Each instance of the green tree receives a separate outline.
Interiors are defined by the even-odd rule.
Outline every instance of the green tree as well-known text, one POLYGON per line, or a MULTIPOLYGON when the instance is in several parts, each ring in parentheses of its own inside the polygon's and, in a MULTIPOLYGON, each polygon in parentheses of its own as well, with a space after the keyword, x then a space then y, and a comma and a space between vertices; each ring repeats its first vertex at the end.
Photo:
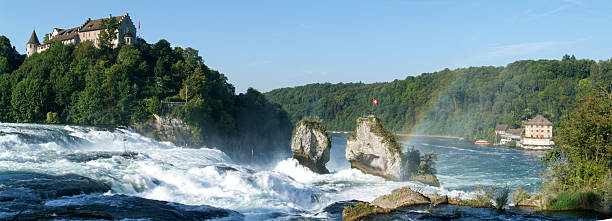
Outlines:
POLYGON ((13 118, 18 122, 39 122, 44 119, 44 114, 46 113, 45 102, 47 98, 47 89, 42 80, 25 78, 16 85, 12 92, 12 96, 11 103, 13 111, 13 118))
POLYGON ((119 25, 116 18, 117 17, 111 16, 108 18, 102 19, 100 25, 100 32, 98 37, 99 47, 105 50, 112 48, 112 44, 113 40, 117 39, 117 33, 116 33, 119 25))
POLYGON ((593 87, 588 80, 580 81, 581 91, 579 98, 581 105, 574 111, 565 116, 559 124, 555 139, 556 147, 548 152, 543 160, 551 169, 551 181, 561 185, 563 190, 597 189, 603 183, 612 167, 612 94, 609 90, 599 87, 593 87))

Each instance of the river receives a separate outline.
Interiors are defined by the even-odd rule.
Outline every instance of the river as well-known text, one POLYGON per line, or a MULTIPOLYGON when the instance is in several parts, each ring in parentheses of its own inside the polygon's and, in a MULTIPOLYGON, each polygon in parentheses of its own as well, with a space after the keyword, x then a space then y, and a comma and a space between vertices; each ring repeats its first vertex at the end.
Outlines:
MULTIPOLYGON (((77 174, 108 185, 111 189, 104 194, 96 193, 42 200, 41 206, 47 208, 65 204, 68 199, 71 205, 77 207, 92 197, 106 197, 119 195, 145 199, 158 200, 188 206, 206 205, 237 211, 241 216, 231 216, 227 219, 265 220, 270 219, 339 219, 338 205, 327 207, 331 204, 352 200, 370 201, 380 195, 389 193, 396 188, 407 186, 429 193, 447 194, 451 197, 470 197, 477 185, 507 185, 514 189, 519 186, 535 191, 540 182, 539 171, 543 169, 539 159, 545 152, 503 147, 482 147, 452 139, 417 137, 401 138, 404 148, 415 148, 423 153, 432 152, 438 155, 436 166, 441 187, 433 187, 414 182, 399 182, 389 181, 352 169, 344 157, 346 134, 333 134, 331 156, 327 166, 332 173, 323 175, 316 174, 301 166, 294 159, 286 159, 279 162, 271 170, 259 170, 234 163, 226 154, 213 148, 192 149, 179 147, 167 142, 157 142, 127 129, 109 129, 75 126, 0 123, 0 174, 9 174, 17 172, 27 172, 52 175, 77 174), (127 156, 119 154, 127 150, 134 154, 127 156)), ((9 219, 23 213, 36 213, 35 209, 15 211, 16 201, 5 200, 0 212, 0 219, 9 219)), ((8 193, 2 191, 2 183, 0 183, 0 198, 8 193)), ((523 214, 509 219, 524 219, 523 214)), ((417 213, 423 212, 424 208, 414 208, 417 213)), ((401 215, 390 219, 407 219, 401 215)), ((479 212, 480 216, 488 216, 492 214, 479 212)), ((114 198, 108 198, 106 202, 112 204, 114 198)))

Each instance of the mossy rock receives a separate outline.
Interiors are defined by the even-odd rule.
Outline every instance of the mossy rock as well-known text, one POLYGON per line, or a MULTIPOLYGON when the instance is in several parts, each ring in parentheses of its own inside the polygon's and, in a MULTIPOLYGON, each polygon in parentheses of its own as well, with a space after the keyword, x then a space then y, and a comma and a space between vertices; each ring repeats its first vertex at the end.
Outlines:
POLYGON ((376 135, 383 138, 383 143, 389 144, 389 150, 393 153, 399 153, 401 157, 401 144, 397 141, 397 137, 392 133, 386 130, 383 124, 380 119, 373 115, 369 115, 367 118, 362 117, 357 119, 356 124, 357 126, 353 132, 351 132, 347 138, 349 140, 356 140, 356 132, 357 128, 362 122, 366 121, 372 123, 370 127, 370 131, 376 135))
POLYGON ((406 206, 430 204, 430 199, 426 196, 418 192, 413 190, 408 187, 403 187, 394 190, 389 194, 378 197, 371 203, 375 205, 387 209, 395 209, 406 206))
POLYGON ((360 202, 356 204, 345 208, 342 213, 342 220, 345 221, 352 221, 372 215, 384 213, 385 214, 389 214, 390 210, 372 204, 367 202, 360 202))
POLYGON ((410 180, 413 181, 420 182, 431 186, 440 187, 440 185, 439 181, 435 175, 429 174, 425 174, 421 175, 414 175, 410 177, 410 180))

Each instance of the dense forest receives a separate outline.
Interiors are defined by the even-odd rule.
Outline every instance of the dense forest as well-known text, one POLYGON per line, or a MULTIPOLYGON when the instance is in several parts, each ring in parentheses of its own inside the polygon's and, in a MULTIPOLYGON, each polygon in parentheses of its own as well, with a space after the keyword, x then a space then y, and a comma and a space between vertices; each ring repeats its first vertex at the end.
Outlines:
POLYGON ((250 162, 252 148, 256 160, 267 161, 269 155, 289 154, 289 143, 292 126, 286 113, 278 105, 268 102, 263 94, 252 88, 236 96, 234 87, 227 80, 226 76, 206 66, 197 50, 190 48, 173 47, 165 39, 150 45, 140 38, 138 45, 124 45, 114 48, 102 44, 99 48, 87 41, 77 45, 54 42, 49 49, 26 58, 18 53, 6 37, 0 35, 0 122, 47 123, 113 126, 129 126, 151 120, 154 113, 162 114, 164 109, 162 101, 187 101, 185 105, 179 105, 173 108, 170 114, 185 121, 193 135, 190 143, 194 146, 206 145, 222 149, 237 161, 250 162))
POLYGON ((578 84, 583 78, 596 83, 612 84, 612 61, 577 60, 574 56, 565 55, 561 60, 524 60, 511 63, 504 67, 473 67, 451 70, 447 69, 433 73, 424 73, 418 76, 409 76, 402 80, 396 80, 391 82, 366 84, 362 83, 312 84, 291 88, 276 89, 265 94, 271 102, 280 104, 289 113, 292 123, 306 116, 320 117, 331 130, 351 131, 354 126, 355 119, 365 113, 372 112, 381 118, 386 126, 393 131, 409 133, 458 136, 470 139, 484 138, 491 141, 495 139, 494 128, 496 124, 507 124, 514 128, 520 127, 523 121, 542 114, 556 124, 564 114, 576 107, 578 84), (372 103, 373 97, 380 103, 374 107, 372 103))

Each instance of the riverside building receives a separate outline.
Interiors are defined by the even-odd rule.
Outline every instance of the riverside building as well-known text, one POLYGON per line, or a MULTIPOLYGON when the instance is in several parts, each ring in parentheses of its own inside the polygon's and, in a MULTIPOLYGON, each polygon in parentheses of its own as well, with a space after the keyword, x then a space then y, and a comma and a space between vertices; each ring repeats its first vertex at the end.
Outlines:
POLYGON ((553 124, 547 119, 541 115, 537 115, 536 117, 526 122, 525 123, 525 134, 520 141, 519 146, 526 149, 550 149, 554 146, 554 142, 551 140, 553 135, 553 124))

